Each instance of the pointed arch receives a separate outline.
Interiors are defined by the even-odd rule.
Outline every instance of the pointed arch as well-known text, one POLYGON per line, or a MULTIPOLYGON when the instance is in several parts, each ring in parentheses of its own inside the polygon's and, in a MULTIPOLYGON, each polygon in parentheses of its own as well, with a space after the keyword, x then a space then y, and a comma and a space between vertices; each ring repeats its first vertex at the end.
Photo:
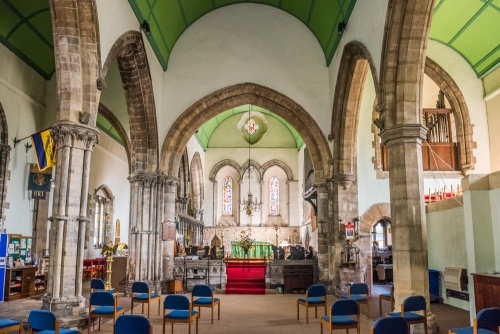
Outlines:
POLYGON ((151 172, 156 172, 158 167, 158 135, 156 115, 156 110, 151 76, 145 48, 141 34, 136 31, 129 31, 120 36, 111 48, 110 52, 103 66, 100 80, 105 77, 110 65, 112 61, 117 60, 120 74, 125 93, 129 118, 130 132, 130 140, 132 149, 130 171, 133 173, 144 171, 151 172))
POLYGON ((7 187, 8 174, 9 174, 8 168, 10 160, 10 154, 11 148, 8 144, 8 126, 5 113, 3 109, 1 102, 0 104, 0 217, 4 222, 6 218, 5 214, 7 187))
POLYGON ((224 159, 215 165, 212 169, 209 176, 209 180, 213 182, 217 181, 216 180, 216 177, 220 169, 226 166, 231 166, 237 171, 238 175, 238 179, 241 179, 242 174, 240 172, 242 168, 238 163, 231 159, 224 159))
POLYGON ((473 149, 475 145, 472 138, 473 130, 470 119, 470 114, 464 97, 458 86, 451 76, 438 64, 431 59, 427 57, 425 63, 425 74, 429 76, 443 92, 450 104, 455 120, 456 132, 459 151, 459 160, 461 169, 463 174, 466 175, 469 170, 475 170, 475 158, 473 155, 473 149))
POLYGON ((294 180, 293 173, 291 169, 288 165, 281 161, 277 159, 272 159, 263 164, 262 167, 263 174, 270 168, 274 166, 277 166, 281 168, 285 173, 287 177, 287 181, 292 181, 294 180))
POLYGON ((319 183, 331 176, 331 168, 329 164, 331 153, 326 138, 317 123, 305 109, 288 97, 278 92, 266 87, 252 83, 243 83, 224 88, 206 96, 195 103, 182 114, 178 118, 171 127, 163 143, 161 154, 160 170, 167 175, 171 175, 177 170, 176 166, 180 163, 181 153, 191 135, 206 121, 220 113, 243 104, 250 104, 270 110, 290 123, 297 131, 309 149, 315 170, 315 178, 319 183))
POLYGON ((380 92, 375 65, 371 56, 367 48, 359 42, 354 41, 348 43, 344 48, 338 74, 334 98, 331 126, 331 137, 335 142, 333 155, 334 157, 334 175, 350 175, 354 176, 356 173, 356 166, 354 162, 357 155, 357 131, 359 119, 359 112, 366 75, 369 69, 371 70, 377 98, 379 97, 380 92))

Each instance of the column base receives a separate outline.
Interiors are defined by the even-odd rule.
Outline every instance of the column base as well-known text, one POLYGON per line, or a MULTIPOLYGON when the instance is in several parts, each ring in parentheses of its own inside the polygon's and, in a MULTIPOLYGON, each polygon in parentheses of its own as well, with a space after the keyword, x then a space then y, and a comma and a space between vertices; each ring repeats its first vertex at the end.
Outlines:
MULTIPOLYGON (((439 329, 439 327, 437 323, 437 318, 433 313, 429 312, 427 312, 427 326, 428 332, 429 334, 434 333, 438 333, 439 329)), ((411 328, 410 333, 413 334, 424 334, 425 332, 423 324, 418 324, 420 325, 414 325, 410 326, 411 328)))
POLYGON ((42 296, 42 309, 48 310, 55 314, 59 321, 61 327, 70 328, 75 328, 81 331, 88 326, 88 311, 85 307, 85 298, 81 296, 62 299, 54 299, 47 295, 42 296))

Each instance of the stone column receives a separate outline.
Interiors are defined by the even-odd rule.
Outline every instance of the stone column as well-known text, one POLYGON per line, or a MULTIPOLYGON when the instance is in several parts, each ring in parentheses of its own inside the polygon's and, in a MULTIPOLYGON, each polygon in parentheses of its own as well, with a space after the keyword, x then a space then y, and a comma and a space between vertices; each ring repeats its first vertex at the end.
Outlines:
POLYGON ((393 242, 392 252, 394 269, 395 303, 396 310, 399 310, 401 304, 406 297, 413 295, 420 295, 425 296, 427 303, 429 333, 437 332, 437 326, 435 316, 430 313, 429 298, 428 261, 424 199, 422 163, 422 141, 426 139, 427 129, 420 124, 402 124, 385 128, 381 133, 382 142, 387 145, 389 173, 393 242))
MULTIPOLYGON (((340 226, 339 218, 343 224, 349 221, 353 222, 354 218, 358 216, 358 191, 356 179, 356 175, 350 174, 338 174, 334 175, 333 194, 333 215, 334 219, 333 228, 330 241, 330 262, 332 281, 335 288, 333 292, 337 295, 343 292, 347 292, 349 282, 365 282, 364 274, 367 269, 361 267, 360 263, 354 267, 345 268, 341 267, 342 259, 341 248, 346 242, 344 226, 340 226)), ((358 242, 354 241, 355 245, 358 242)))
MULTIPOLYGON (((163 217, 164 221, 168 221, 175 222, 175 217, 176 213, 175 208, 175 204, 177 185, 179 181, 177 177, 166 177, 165 180, 164 196, 163 200, 164 206, 164 210, 163 217)), ((162 252, 163 256, 162 279, 163 277, 162 286, 162 293, 167 293, 166 280, 173 279, 174 251, 174 241, 162 241, 162 252)))
POLYGON ((330 282, 329 271, 329 256, 328 237, 330 229, 328 222, 328 187, 327 183, 315 183, 314 186, 317 192, 317 199, 316 203, 317 209, 318 237, 318 250, 317 254, 318 258, 318 282, 324 284, 328 287, 330 282))
POLYGON ((156 173, 146 172, 138 172, 131 174, 128 178, 131 184, 131 193, 130 238, 129 282, 138 281, 149 281, 157 294, 160 291, 161 269, 162 262, 160 261, 162 254, 160 247, 162 209, 163 205, 163 194, 166 180, 165 177, 156 173))
MULTIPOLYGON (((6 144, 0 144, 0 218, 4 223, 6 218, 5 215, 5 209, 8 208, 8 203, 6 203, 6 196, 7 190, 6 183, 9 178, 9 174, 8 167, 10 159, 10 155, 11 147, 6 144)), ((0 229, 4 225, 0 223, 0 229)))
POLYGON ((68 121, 60 121, 52 129, 52 136, 56 144, 57 160, 55 178, 55 188, 53 198, 53 216, 49 218, 52 222, 51 226, 49 247, 50 259, 47 292, 43 297, 43 308, 49 309, 59 317, 84 315, 86 311, 81 285, 82 279, 82 267, 84 252, 85 226, 88 221, 87 212, 87 200, 91 152, 94 145, 98 144, 99 134, 97 129, 93 127, 68 121))

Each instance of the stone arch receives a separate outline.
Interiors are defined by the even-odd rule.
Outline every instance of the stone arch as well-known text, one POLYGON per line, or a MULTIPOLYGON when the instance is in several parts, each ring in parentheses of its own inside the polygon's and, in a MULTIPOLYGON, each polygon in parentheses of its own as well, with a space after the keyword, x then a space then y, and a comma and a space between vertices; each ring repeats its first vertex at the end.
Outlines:
POLYGON ((191 202, 192 206, 195 211, 196 215, 198 215, 198 212, 203 209, 204 193, 203 171, 202 166, 201 158, 199 152, 196 152, 191 160, 191 164, 190 168, 191 172, 192 179, 191 177, 192 198, 191 202))
POLYGON ((238 175, 238 179, 241 179, 241 170, 242 168, 238 163, 231 159, 224 159, 215 165, 212 169, 210 173, 209 178, 210 181, 214 182, 216 181, 216 177, 220 169, 226 166, 231 166, 237 171, 238 175))
POLYGON ((391 222, 391 209, 389 203, 378 203, 371 206, 362 214, 360 222, 359 232, 362 237, 360 240, 360 247, 361 251, 365 254, 361 260, 367 268, 366 272, 370 278, 366 280, 369 286, 370 291, 373 291, 373 268, 371 242, 371 230, 374 223, 383 219, 391 222))
POLYGON ((331 155, 327 141, 320 128, 316 122, 304 108, 288 97, 278 92, 266 87, 252 83, 243 83, 230 86, 214 92, 197 101, 182 114, 177 119, 171 127, 164 141, 162 148, 160 169, 167 175, 174 175, 180 160, 182 151, 190 137, 201 125, 211 118, 224 111, 243 104, 250 104, 270 110, 287 121, 300 134, 309 150, 313 162, 315 173, 315 178, 319 183, 331 176, 331 168, 329 164, 331 155))
POLYGON ((380 75, 380 101, 383 108, 383 119, 385 127, 390 127, 400 124, 420 124, 422 111, 416 106, 421 106, 421 91, 425 62, 425 52, 433 9, 433 0, 391 0, 388 5, 382 49, 382 57, 380 75), (414 103, 404 103, 410 100, 414 103))
POLYGON ((250 168, 251 168, 256 171, 258 175, 258 180, 260 184, 262 181, 263 176, 264 172, 262 167, 257 162, 253 160, 250 160, 246 162, 241 167, 239 173, 241 177, 239 180, 240 184, 243 180, 243 177, 246 171, 250 168))
POLYGON ((474 170, 475 162, 475 158, 473 155, 473 149, 475 145, 472 138, 473 130, 470 119, 470 114, 465 99, 456 83, 453 79, 444 69, 431 59, 427 57, 425 61, 425 74, 434 81, 443 92, 449 102, 454 114, 457 138, 459 149, 459 160, 461 168, 463 174, 466 175, 469 170, 474 170))
POLYGON ((105 76, 112 61, 116 60, 118 63, 119 70, 125 92, 130 126, 130 140, 132 149, 130 169, 132 173, 144 171, 151 172, 156 172, 158 167, 158 135, 155 104, 151 76, 146 52, 141 34, 136 31, 129 31, 120 36, 111 48, 110 52, 103 66, 100 80, 102 81, 105 76))
POLYGON ((375 65, 367 48, 359 42, 354 41, 348 43, 344 48, 338 74, 334 97, 331 126, 331 133, 330 138, 335 141, 333 156, 334 156, 334 177, 343 184, 344 188, 348 187, 350 183, 354 181, 356 173, 356 166, 355 162, 357 154, 357 131, 359 119, 359 112, 362 95, 368 69, 371 70, 376 93, 379 97, 379 87, 375 65))
POLYGON ((132 150, 129 138, 124 128, 116 116, 107 108, 103 104, 99 104, 99 113, 108 121, 109 121, 119 134, 123 142, 127 157, 129 172, 131 172, 131 150, 132 150))
POLYGON ((0 104, 0 218, 4 222, 6 218, 5 213, 6 202, 7 188, 8 173, 9 175, 8 167, 10 159, 10 154, 11 148, 8 144, 8 124, 6 118, 6 116, 1 103, 0 104))
POLYGON ((79 123, 80 113, 88 110, 90 114, 88 125, 95 126, 97 116, 99 95, 97 85, 99 71, 101 62, 100 55, 100 38, 97 8, 95 0, 85 0, 81 1, 73 0, 62 2, 49 0, 52 22, 52 31, 54 46, 55 64, 58 95, 58 104, 57 117, 58 121, 69 121, 79 123))
MULTIPOLYGON (((92 239, 95 235, 94 218, 96 214, 95 210, 95 206, 98 194, 100 192, 104 193, 106 200, 105 205, 104 203, 105 212, 110 215, 110 218, 106 220, 106 225, 103 230, 109 230, 113 233, 111 241, 114 242, 114 226, 113 217, 115 209, 114 206, 114 200, 115 198, 111 190, 108 185, 102 183, 99 187, 95 189, 89 201, 89 211, 90 224, 87 224, 86 233, 86 245, 90 245, 94 243, 90 243, 92 239)), ((99 247, 95 248, 88 248, 88 256, 98 256, 100 251, 96 253, 91 253, 96 249, 100 249, 99 247)), ((105 239, 104 242, 108 242, 105 239)))
POLYGON ((294 180, 293 175, 293 173, 290 167, 288 166, 283 162, 277 159, 273 159, 268 161, 262 165, 262 175, 271 167, 276 166, 280 167, 285 173, 287 176, 287 180, 285 181, 292 181, 294 180))

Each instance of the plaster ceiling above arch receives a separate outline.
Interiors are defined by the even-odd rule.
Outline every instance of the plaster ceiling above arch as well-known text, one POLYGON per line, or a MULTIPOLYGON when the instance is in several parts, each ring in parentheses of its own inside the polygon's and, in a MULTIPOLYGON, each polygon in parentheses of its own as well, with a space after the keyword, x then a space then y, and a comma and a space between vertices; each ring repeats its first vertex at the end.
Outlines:
MULTIPOLYGON (((330 64, 342 36, 337 33, 339 22, 347 23, 357 0, 230 0, 128 0, 139 22, 147 21, 150 27, 151 35, 147 37, 156 55, 164 70, 166 70, 171 52, 177 40, 187 28, 204 15, 223 7, 230 5, 235 5, 243 3, 253 3, 271 6, 283 10, 296 18, 306 25, 316 37, 324 53, 326 65, 330 64)), ((254 19, 258 22, 258 16, 254 19)))

